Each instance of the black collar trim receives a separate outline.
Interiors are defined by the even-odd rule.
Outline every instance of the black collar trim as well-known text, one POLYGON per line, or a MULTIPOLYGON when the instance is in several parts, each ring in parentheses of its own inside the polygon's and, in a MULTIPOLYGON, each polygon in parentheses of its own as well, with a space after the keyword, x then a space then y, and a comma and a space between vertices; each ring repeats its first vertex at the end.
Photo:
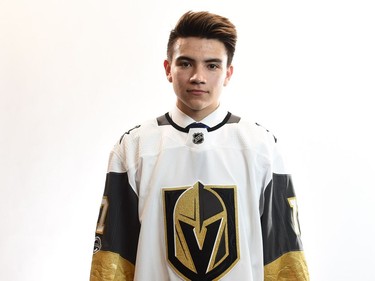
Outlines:
MULTIPOLYGON (((157 118, 158 125, 160 126, 167 125, 171 125, 176 129, 182 132, 188 133, 189 132, 189 128, 184 128, 176 124, 172 119, 169 114, 170 113, 166 113, 166 114, 157 118)), ((215 126, 207 129, 208 132, 210 132, 218 129, 228 123, 237 123, 240 121, 240 117, 236 116, 229 112, 228 112, 226 116, 223 120, 223 121, 218 124, 215 126)))

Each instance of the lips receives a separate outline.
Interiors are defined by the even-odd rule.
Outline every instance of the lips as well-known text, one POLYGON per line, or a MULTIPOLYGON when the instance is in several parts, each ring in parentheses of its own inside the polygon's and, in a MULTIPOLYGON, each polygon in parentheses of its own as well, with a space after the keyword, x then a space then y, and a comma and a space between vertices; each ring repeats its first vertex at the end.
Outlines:
POLYGON ((198 89, 190 89, 186 91, 189 93, 198 95, 208 93, 208 91, 206 91, 198 89))

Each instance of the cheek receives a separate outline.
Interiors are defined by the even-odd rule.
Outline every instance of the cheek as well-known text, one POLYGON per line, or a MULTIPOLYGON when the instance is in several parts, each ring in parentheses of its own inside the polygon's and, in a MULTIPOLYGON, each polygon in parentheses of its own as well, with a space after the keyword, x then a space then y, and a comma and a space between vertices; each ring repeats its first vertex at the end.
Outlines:
POLYGON ((187 79, 188 81, 188 75, 184 72, 175 72, 171 75, 173 75, 174 83, 180 84, 186 81, 187 79))
POLYGON ((182 84, 183 86, 181 75, 178 73, 172 73, 171 80, 173 81, 171 81, 173 85, 173 88, 176 90, 180 89, 181 87, 182 89, 182 84))
POLYGON ((226 76, 222 75, 220 76, 216 76, 218 77, 213 78, 212 83, 216 85, 216 87, 219 87, 226 86, 226 85, 228 82, 226 76))

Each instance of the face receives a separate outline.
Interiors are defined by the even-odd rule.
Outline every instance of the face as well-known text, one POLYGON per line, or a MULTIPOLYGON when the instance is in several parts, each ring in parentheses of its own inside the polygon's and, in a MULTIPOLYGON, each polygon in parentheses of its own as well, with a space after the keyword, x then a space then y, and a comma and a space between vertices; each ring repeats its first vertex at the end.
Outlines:
POLYGON ((174 45, 172 59, 163 61, 168 81, 172 83, 177 99, 177 107, 183 112, 198 121, 204 118, 216 109, 219 105, 219 101, 222 90, 228 83, 233 72, 233 66, 227 66, 227 56, 224 44, 218 40, 214 39, 205 39, 194 37, 179 38, 174 45))

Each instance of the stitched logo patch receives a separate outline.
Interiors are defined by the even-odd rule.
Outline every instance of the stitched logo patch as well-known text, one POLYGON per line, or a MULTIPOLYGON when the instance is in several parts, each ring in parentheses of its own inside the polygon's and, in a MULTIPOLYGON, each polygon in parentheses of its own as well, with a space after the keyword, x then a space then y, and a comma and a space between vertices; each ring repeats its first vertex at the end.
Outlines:
POLYGON ((163 190, 165 221, 166 243, 168 262, 180 276, 187 280, 217 280, 222 277, 236 264, 239 259, 239 248, 237 216, 236 186, 220 186, 206 185, 198 182, 192 186, 177 188, 167 188, 163 190))

